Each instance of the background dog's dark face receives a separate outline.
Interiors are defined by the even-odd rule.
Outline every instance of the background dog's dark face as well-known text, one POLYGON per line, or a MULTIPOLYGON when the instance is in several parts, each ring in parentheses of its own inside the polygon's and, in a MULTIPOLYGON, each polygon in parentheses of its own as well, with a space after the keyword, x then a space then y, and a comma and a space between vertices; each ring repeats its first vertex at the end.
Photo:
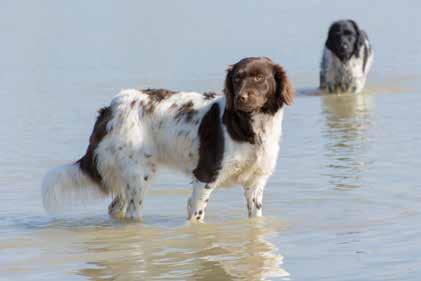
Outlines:
POLYGON ((261 112, 259 111, 274 113, 284 104, 288 104, 292 103, 293 95, 293 91, 290 83, 282 67, 273 63, 269 58, 258 57, 254 58, 244 58, 234 65, 229 67, 225 83, 225 87, 224 91, 227 98, 227 109, 248 112, 261 112))
POLYGON ((357 25, 354 21, 350 20, 341 20, 333 23, 330 27, 327 40, 325 45, 329 49, 342 61, 349 60, 352 56, 352 55, 357 53, 358 49, 359 40, 360 34, 359 29, 357 25))

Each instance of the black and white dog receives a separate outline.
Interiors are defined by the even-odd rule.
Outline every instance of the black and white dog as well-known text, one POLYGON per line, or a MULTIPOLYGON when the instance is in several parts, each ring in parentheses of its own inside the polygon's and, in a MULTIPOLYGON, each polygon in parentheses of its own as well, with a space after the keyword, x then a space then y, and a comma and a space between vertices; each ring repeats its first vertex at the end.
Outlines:
POLYGON ((215 188, 237 184, 243 185, 249 216, 262 216, 262 199, 264 186, 274 170, 278 155, 284 106, 293 103, 293 89, 283 69, 268 58, 244 58, 228 69, 223 96, 212 93, 180 92, 153 89, 141 90, 123 90, 114 98, 109 106, 101 109, 90 138, 88 149, 83 157, 76 162, 53 169, 46 176, 43 183, 43 203, 47 210, 59 207, 79 193, 84 197, 90 194, 115 194, 114 199, 108 208, 110 216, 139 219, 144 202, 144 192, 150 185, 159 166, 168 166, 184 173, 192 178, 193 190, 187 205, 188 219, 193 222, 203 221, 209 197, 215 188))
POLYGON ((330 93, 345 92, 351 92, 356 93, 361 92, 365 84, 368 72, 371 66, 373 57, 373 53, 366 33, 358 27, 355 21, 351 20, 340 20, 333 23, 330 27, 324 49, 322 58, 320 74, 320 89, 330 93))

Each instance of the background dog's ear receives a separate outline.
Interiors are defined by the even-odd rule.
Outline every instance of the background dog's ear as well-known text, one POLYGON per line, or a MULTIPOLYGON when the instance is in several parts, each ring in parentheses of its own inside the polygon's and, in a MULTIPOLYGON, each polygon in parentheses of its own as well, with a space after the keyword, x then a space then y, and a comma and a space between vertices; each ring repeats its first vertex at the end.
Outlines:
POLYGON ((229 65, 227 69, 227 72, 225 80, 224 92, 226 99, 226 106, 227 110, 232 110, 234 106, 234 94, 232 78, 232 74, 234 66, 233 65, 229 65))
POLYGON ((285 72, 282 67, 278 65, 274 65, 274 75, 276 83, 276 95, 279 107, 283 105, 281 104, 291 105, 293 101, 294 97, 294 90, 292 85, 285 72))
POLYGON ((364 45, 364 40, 365 40, 363 32, 362 32, 357 24, 354 20, 348 20, 353 26, 355 30, 357 35, 357 39, 354 48, 354 55, 358 58, 359 58, 361 49, 364 45))

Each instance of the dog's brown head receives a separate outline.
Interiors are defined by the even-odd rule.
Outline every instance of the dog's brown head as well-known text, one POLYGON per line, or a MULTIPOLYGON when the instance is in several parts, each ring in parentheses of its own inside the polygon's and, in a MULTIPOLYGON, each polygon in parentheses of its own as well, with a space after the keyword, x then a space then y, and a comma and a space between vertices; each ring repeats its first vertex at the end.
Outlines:
POLYGON ((274 64, 269 58, 261 57, 245 58, 233 65, 229 66, 227 73, 224 92, 227 100, 226 106, 229 111, 233 110, 251 113, 252 112, 260 112, 272 114, 276 113, 284 104, 290 105, 293 100, 294 92, 290 82, 281 66, 274 64))

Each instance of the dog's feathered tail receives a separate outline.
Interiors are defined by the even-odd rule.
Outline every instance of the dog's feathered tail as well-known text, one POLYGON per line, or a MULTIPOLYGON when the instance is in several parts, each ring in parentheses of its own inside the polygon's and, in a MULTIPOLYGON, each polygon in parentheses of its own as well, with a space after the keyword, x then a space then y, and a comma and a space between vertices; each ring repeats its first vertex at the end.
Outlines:
POLYGON ((77 202, 86 202, 93 199, 102 198, 107 195, 99 184, 90 179, 90 177, 83 172, 80 167, 79 162, 60 166, 49 171, 44 178, 42 185, 42 198, 44 207, 49 213, 62 211, 64 207, 77 202))
POLYGON ((42 198, 45 209, 50 212, 61 211, 68 203, 82 202, 96 198, 106 196, 109 192, 102 183, 102 178, 98 170, 94 151, 102 140, 108 133, 107 125, 112 117, 112 111, 110 107, 105 107, 99 110, 99 114, 94 126, 90 139, 88 148, 85 154, 81 159, 74 163, 60 166, 48 172, 43 181, 42 186, 42 198))

